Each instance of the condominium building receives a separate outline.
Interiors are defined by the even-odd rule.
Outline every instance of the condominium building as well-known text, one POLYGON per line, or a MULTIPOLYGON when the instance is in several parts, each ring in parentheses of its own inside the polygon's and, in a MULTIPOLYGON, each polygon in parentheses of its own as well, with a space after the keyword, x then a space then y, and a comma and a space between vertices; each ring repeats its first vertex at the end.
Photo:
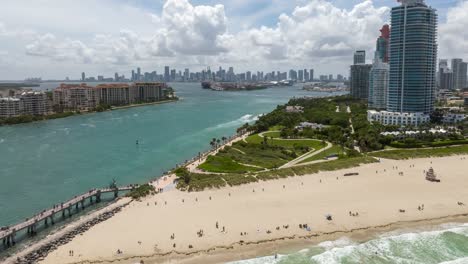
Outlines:
POLYGON ((85 84, 62 84, 53 91, 53 104, 61 111, 65 110, 80 111, 89 111, 95 109, 99 105, 100 99, 100 95, 98 91, 95 87, 88 86, 85 84))
POLYGON ((137 92, 137 96, 135 100, 138 102, 154 102, 159 101, 165 99, 167 90, 167 86, 166 83, 161 83, 151 82, 149 83, 135 83, 133 86, 136 88, 137 92))
POLYGON ((386 109, 387 103, 387 97, 389 77, 389 65, 381 60, 380 55, 382 54, 376 54, 376 57, 369 74, 369 95, 368 104, 369 108, 378 109, 382 110, 386 109))
POLYGON ((359 50, 354 53, 354 59, 353 64, 365 64, 366 60, 366 52, 363 50, 359 50))
POLYGON ((464 63, 462 59, 452 59, 451 64, 453 74, 452 79, 453 77, 453 88, 456 89, 463 89, 468 87, 467 80, 467 64, 465 61, 464 63))
POLYGON ((397 7, 393 7, 391 13, 390 56, 389 62, 390 66, 388 101, 387 110, 394 112, 405 113, 420 113, 429 114, 434 110, 436 81, 437 50, 438 46, 436 41, 437 35, 437 17, 436 10, 426 5, 423 0, 400 0, 401 5, 397 7))
POLYGON ((419 113, 402 113, 396 112, 382 111, 368 110, 368 122, 377 122, 386 125, 417 126, 422 124, 430 122, 430 118, 429 114, 419 113))
POLYGON ((31 91, 21 93, 19 98, 21 102, 21 111, 22 115, 46 115, 50 113, 50 107, 49 100, 46 93, 43 92, 31 91))
POLYGON ((99 94, 101 104, 112 105, 116 106, 121 105, 126 105, 130 104, 135 103, 136 99, 137 99, 138 93, 136 86, 132 85, 124 84, 101 84, 96 87, 99 94))
POLYGON ((4 98, 0 98, 0 118, 6 118, 15 117, 21 115, 21 104, 20 99, 11 97, 6 97, 4 98))
POLYGON ((351 66, 350 83, 350 92, 352 97, 356 99, 368 100, 369 94, 369 77, 372 65, 368 64, 357 64, 351 66))
POLYGON ((452 113, 448 112, 450 113, 445 113, 443 117, 443 123, 450 124, 455 124, 460 123, 466 120, 467 115, 460 113, 452 113))

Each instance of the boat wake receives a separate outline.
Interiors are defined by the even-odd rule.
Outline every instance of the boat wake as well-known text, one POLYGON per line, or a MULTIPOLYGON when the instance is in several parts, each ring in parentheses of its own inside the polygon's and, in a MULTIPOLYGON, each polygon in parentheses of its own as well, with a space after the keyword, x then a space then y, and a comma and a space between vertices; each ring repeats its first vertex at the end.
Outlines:
POLYGON ((207 130, 211 131, 220 129, 232 127, 236 127, 242 125, 246 123, 256 122, 261 115, 255 115, 247 114, 235 120, 217 125, 209 128, 207 130))

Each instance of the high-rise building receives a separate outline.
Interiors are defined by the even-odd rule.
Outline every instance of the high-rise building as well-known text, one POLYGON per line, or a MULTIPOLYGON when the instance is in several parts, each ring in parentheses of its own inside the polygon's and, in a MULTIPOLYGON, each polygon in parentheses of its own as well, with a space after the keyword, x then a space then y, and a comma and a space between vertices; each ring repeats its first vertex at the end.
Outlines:
POLYGON ((331 81, 333 81, 333 74, 329 74, 328 80, 331 81))
POLYGON ((314 69, 310 69, 310 81, 314 81, 314 69))
POLYGON ((85 72, 82 72, 81 77, 81 79, 83 82, 86 81, 86 76, 85 72))
POLYGON ((22 114, 25 115, 36 115, 34 116, 47 115, 50 111, 50 106, 48 97, 46 93, 42 92, 32 91, 28 91, 30 92, 23 92, 20 96, 21 104, 23 108, 22 110, 22 114))
POLYGON ((297 77, 297 73, 296 71, 291 69, 289 72, 289 79, 293 80, 297 80, 298 79, 297 77))
POLYGON ((164 77, 165 82, 169 82, 170 80, 170 70, 169 66, 165 66, 164 77))
POLYGON ((463 60, 461 59, 452 59, 451 64, 453 75, 453 89, 463 89, 467 87, 467 63, 463 62, 463 60))
POLYGON ((380 37, 377 39, 376 50, 377 55, 382 62, 384 63, 388 63, 389 55, 389 48, 390 30, 390 26, 386 24, 387 25, 384 25, 380 31, 381 33, 380 37))
POLYGON ((365 64, 366 60, 366 52, 363 50, 359 50, 354 53, 354 63, 353 63, 354 65, 359 64, 365 64))
POLYGON ((53 104, 56 110, 59 111, 71 110, 72 111, 89 111, 95 109, 99 105, 100 97, 98 90, 94 87, 89 86, 85 84, 61 84, 58 88, 54 89, 53 94, 53 104))
POLYGON ((350 93, 353 98, 358 99, 367 100, 369 95, 369 79, 370 71, 373 65, 367 64, 357 64, 351 66, 350 83, 350 93))
POLYGON ((369 108, 377 109, 381 110, 386 109, 387 103, 387 96, 389 80, 389 65, 381 60, 380 55, 377 51, 376 53, 376 57, 369 74, 369 95, 368 104, 369 108))
POLYGON ((132 70, 131 75, 131 81, 135 81, 135 72, 136 71, 132 70))
POLYGON ((310 78, 309 71, 306 69, 304 69, 304 81, 308 82, 309 80, 310 82, 310 78))
POLYGON ((187 67, 184 71, 184 81, 185 81, 189 80, 190 72, 189 74, 189 70, 187 67))
POLYGON ((177 70, 173 69, 171 71, 170 77, 170 81, 175 81, 176 79, 176 71, 177 70))
POLYGON ((0 118, 7 118, 19 116, 22 114, 22 107, 20 99, 12 97, 0 97, 0 118))
POLYGON ((441 59, 439 62, 439 66, 437 78, 438 87, 443 90, 453 90, 453 72, 448 66, 448 61, 445 59, 441 59))
POLYGON ((389 62, 390 68, 387 110, 392 112, 409 113, 414 113, 419 112, 429 114, 434 110, 436 79, 437 49, 437 17, 436 10, 426 5, 423 0, 400 0, 401 5, 392 8, 391 15, 390 56, 389 62))
POLYGON ((246 77, 247 81, 250 81, 248 82, 252 81, 252 75, 251 71, 247 71, 246 73, 246 77))
POLYGON ((141 69, 139 66, 137 69, 137 73, 136 80, 138 81, 142 79, 141 70, 141 69))
POLYGON ((304 74, 303 70, 299 70, 298 73, 298 80, 302 82, 304 79, 304 74))
POLYGON ((118 82, 120 78, 119 77, 118 73, 116 72, 114 76, 114 81, 117 82, 118 82))

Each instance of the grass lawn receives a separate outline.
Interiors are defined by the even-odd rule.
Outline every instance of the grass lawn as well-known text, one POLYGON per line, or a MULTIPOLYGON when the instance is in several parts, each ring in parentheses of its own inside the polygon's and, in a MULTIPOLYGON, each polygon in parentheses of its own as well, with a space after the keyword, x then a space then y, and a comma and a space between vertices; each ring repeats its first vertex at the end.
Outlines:
MULTIPOLYGON (((268 138, 267 143, 270 145, 275 146, 279 146, 287 148, 294 148, 295 146, 304 147, 308 147, 313 148, 316 150, 318 150, 326 146, 322 144, 322 141, 318 140, 296 139, 292 139, 288 140, 284 139, 272 139, 268 138)), ((260 144, 265 140, 257 134, 255 134, 246 138, 246 142, 253 144, 260 144)), ((267 135, 272 132, 268 132, 267 135)))
POLYGON ((326 162, 308 165, 283 169, 276 170, 265 172, 261 172, 257 174, 257 179, 262 180, 266 180, 282 178, 294 176, 300 176, 304 175, 317 173, 321 171, 333 171, 342 169, 346 169, 356 167, 362 164, 365 164, 377 162, 376 158, 362 156, 362 157, 345 158, 326 162))
POLYGON ((198 168, 208 172, 223 173, 244 173, 254 171, 258 171, 263 170, 259 168, 242 165, 236 162, 230 158, 226 156, 220 156, 209 156, 205 163, 201 164, 198 168))
POLYGON ((331 171, 356 167, 362 164, 377 162, 377 160, 371 157, 363 157, 347 158, 315 164, 298 167, 289 168, 249 174, 228 174, 224 175, 208 174, 200 174, 190 173, 190 180, 188 184, 183 181, 179 181, 177 188, 186 191, 202 191, 206 189, 220 188, 228 185, 233 186, 251 183, 263 180, 263 181, 304 175, 317 173, 321 171, 331 171))
POLYGON ((278 125, 276 126, 271 127, 270 126, 269 131, 281 131, 284 127, 285 126, 278 125))
POLYGON ((266 132, 262 135, 269 138, 273 137, 271 138, 280 138, 281 132, 275 131, 271 131, 273 132, 266 132))
MULTIPOLYGON (((313 149, 316 151, 326 146, 320 140, 307 140, 301 139, 295 140, 267 139, 267 145, 263 145, 263 138, 257 134, 247 137, 247 143, 241 141, 234 143, 232 147, 227 147, 215 156, 210 156, 205 163, 201 164, 199 168, 207 172, 220 173, 238 173, 257 172, 266 169, 272 169, 277 168, 298 157, 305 154, 313 149)), ((279 132, 266 132, 272 136, 279 136, 279 132)))
POLYGON ((343 154, 343 152, 341 146, 335 145, 334 145, 329 149, 324 151, 305 160, 300 163, 305 163, 320 160, 322 160, 331 155, 337 154, 339 155, 343 154))
POLYGON ((398 160, 416 158, 441 157, 445 156, 458 155, 464 155, 468 154, 468 145, 462 145, 464 146, 449 147, 426 149, 408 149, 386 150, 378 152, 368 154, 379 158, 384 158, 398 160))

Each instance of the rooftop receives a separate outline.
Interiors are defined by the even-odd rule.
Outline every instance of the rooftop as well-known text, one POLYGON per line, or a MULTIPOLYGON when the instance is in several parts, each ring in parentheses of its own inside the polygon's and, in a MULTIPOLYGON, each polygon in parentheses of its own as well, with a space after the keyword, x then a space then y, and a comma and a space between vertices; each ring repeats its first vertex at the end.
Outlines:
POLYGON ((92 89, 95 87, 89 86, 88 85, 84 83, 80 84, 67 84, 61 83, 59 87, 56 88, 59 89, 74 89, 83 88, 88 89, 92 89))
POLYGON ((106 88, 126 88, 131 87, 127 84, 120 84, 116 83, 114 84, 101 84, 95 87, 99 89, 106 88))
POLYGON ((20 99, 12 97, 0 97, 0 101, 20 101, 20 99))

